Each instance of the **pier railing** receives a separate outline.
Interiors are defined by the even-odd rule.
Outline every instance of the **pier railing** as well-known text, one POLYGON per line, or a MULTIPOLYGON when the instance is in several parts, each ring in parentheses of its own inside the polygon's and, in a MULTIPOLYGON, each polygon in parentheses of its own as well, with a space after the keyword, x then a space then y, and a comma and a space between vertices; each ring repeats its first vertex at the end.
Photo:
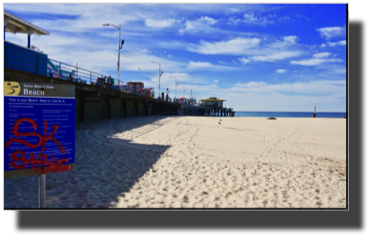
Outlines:
POLYGON ((4 43, 4 67, 33 73, 59 79, 67 80, 70 74, 72 77, 74 82, 78 82, 88 84, 96 83, 97 78, 103 78, 107 75, 102 74, 79 67, 75 66, 62 62, 52 59, 48 58, 46 54, 10 43, 6 41, 4 43))
MULTIPOLYGON (((58 79, 67 80, 71 73, 72 81, 85 84, 101 86, 112 89, 130 93, 130 92, 127 88, 126 82, 114 80, 114 85, 111 85, 103 81, 107 76, 107 75, 99 73, 76 66, 71 65, 60 61, 48 58, 47 55, 42 52, 33 50, 5 41, 4 44, 4 68, 19 70, 58 79)), ((143 93, 134 92, 134 94, 143 96, 143 93)))

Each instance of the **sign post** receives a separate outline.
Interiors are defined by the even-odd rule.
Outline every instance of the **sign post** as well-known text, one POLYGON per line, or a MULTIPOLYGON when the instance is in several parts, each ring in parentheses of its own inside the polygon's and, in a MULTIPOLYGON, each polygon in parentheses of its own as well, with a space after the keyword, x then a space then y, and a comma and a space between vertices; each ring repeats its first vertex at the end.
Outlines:
POLYGON ((46 174, 40 174, 39 177, 39 208, 46 208, 46 174))
POLYGON ((4 85, 4 141, 5 145, 4 152, 4 178, 9 178, 34 175, 39 175, 39 206, 44 209, 46 193, 45 189, 46 181, 46 174, 73 170, 75 165, 75 86, 71 85, 38 83, 29 83, 6 81, 4 85))

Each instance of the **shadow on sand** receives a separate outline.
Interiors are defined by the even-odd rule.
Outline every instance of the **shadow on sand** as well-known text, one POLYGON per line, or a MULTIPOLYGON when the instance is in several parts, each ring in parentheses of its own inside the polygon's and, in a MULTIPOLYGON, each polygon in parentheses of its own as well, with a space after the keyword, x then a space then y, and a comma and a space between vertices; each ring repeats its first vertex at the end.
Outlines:
MULTIPOLYGON (((112 202, 117 201, 117 197, 127 192, 151 169, 161 156, 170 146, 137 144, 127 139, 121 139, 114 136, 118 134, 125 134, 133 139, 162 126, 157 121, 161 119, 174 121, 177 117, 155 116, 148 117, 137 117, 113 120, 80 123, 76 125, 76 151, 75 170, 67 172, 46 175, 46 208, 109 208, 112 202)), ((38 208, 38 176, 32 176, 9 179, 5 180, 5 208, 38 208)), ((140 192, 144 192, 142 187, 140 192)))

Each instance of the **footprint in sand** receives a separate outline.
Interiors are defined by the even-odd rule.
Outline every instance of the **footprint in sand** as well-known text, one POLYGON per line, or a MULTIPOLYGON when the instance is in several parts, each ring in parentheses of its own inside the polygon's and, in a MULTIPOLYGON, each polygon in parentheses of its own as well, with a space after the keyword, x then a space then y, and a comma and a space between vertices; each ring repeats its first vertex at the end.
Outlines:
POLYGON ((268 202, 268 200, 266 199, 262 202, 264 205, 265 208, 268 202))

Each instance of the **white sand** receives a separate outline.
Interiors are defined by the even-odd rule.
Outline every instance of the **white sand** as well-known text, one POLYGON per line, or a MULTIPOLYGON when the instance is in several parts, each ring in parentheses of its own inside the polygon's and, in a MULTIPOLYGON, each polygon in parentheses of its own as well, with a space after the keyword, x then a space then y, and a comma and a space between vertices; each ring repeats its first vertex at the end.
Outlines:
MULTIPOLYGON (((145 208, 318 208, 344 208, 346 204, 346 119, 278 118, 272 121, 265 118, 174 117, 150 116, 121 119, 77 124, 76 143, 76 170, 68 172, 47 175, 47 207, 76 208, 114 207, 125 208, 134 207, 145 208)), ((21 178, 5 180, 5 207, 37 207, 37 177, 21 178)))

